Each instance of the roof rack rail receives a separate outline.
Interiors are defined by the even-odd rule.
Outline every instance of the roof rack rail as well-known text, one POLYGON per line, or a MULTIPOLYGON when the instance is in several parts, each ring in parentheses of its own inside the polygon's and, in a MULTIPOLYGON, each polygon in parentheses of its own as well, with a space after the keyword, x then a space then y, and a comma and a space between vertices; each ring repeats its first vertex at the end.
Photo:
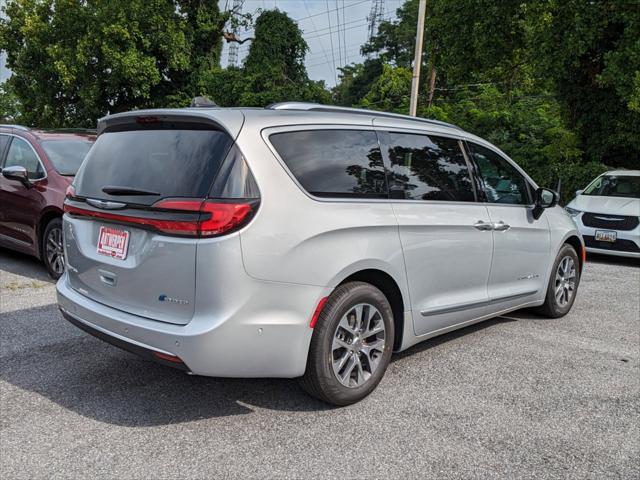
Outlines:
POLYGON ((21 130, 28 131, 31 129, 27 127, 26 126, 10 124, 0 124, 0 128, 13 128, 21 130))
POLYGON ((365 109, 325 105, 311 102, 281 102, 268 105, 265 109, 278 110, 290 110, 313 111, 356 114, 376 116, 386 118, 392 118, 401 120, 405 120, 442 126, 461 130, 459 126, 437 120, 423 118, 406 115, 365 109))

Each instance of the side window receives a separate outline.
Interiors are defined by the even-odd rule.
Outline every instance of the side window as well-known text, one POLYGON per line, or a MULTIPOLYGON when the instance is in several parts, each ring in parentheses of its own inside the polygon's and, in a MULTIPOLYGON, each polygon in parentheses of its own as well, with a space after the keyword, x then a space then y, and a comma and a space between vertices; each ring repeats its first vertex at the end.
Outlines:
POLYGON ((11 138, 10 136, 2 134, 0 134, 0 167, 2 166, 3 156, 5 150, 11 138))
POLYGON ((358 130, 308 130, 274 134, 270 136, 270 141, 295 177, 306 190, 313 195, 325 197, 388 198, 385 174, 382 158, 375 132, 358 130))
POLYGON ((491 150, 473 143, 469 143, 469 148, 477 166, 488 202, 492 203, 526 205, 530 203, 529 196, 529 192, 526 179, 519 173, 515 167, 500 155, 491 150))
POLYGON ((391 132, 386 135, 388 139, 388 151, 390 163, 389 182, 390 197, 406 199, 474 202, 475 198, 471 176, 458 140, 449 138, 420 134, 395 133, 391 132))
POLYGON ((40 179, 45 175, 39 160, 31 146, 24 140, 15 136, 10 145, 5 161, 4 168, 12 166, 21 166, 25 168, 28 174, 29 179, 40 179))

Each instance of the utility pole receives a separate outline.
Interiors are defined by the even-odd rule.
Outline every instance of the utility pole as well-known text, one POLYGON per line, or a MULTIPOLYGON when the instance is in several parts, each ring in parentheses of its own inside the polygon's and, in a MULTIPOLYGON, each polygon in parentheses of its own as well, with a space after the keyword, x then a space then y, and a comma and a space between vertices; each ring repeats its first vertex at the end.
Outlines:
MULTIPOLYGON (((385 7, 384 4, 384 0, 372 0, 372 3, 370 13, 367 17, 368 25, 368 30, 367 39, 369 43, 372 43, 374 38, 376 35, 380 24, 383 20, 385 7)), ((366 57, 371 58, 372 53, 368 53, 366 57)))
POLYGON ((420 0, 419 6, 417 28, 413 72, 411 93, 410 102, 410 110, 409 114, 416 117, 417 109, 420 75, 420 71, 422 62, 422 52, 424 37, 424 29, 426 13, 426 0, 420 0))
MULTIPOLYGON (((229 45, 228 56, 228 66, 233 67, 237 67, 238 61, 238 52, 239 48, 237 42, 234 42, 229 45)), ((233 15, 237 15, 241 12, 244 0, 234 0, 232 8, 233 15)), ((237 37, 238 31, 237 26, 233 25, 231 34, 237 37)))

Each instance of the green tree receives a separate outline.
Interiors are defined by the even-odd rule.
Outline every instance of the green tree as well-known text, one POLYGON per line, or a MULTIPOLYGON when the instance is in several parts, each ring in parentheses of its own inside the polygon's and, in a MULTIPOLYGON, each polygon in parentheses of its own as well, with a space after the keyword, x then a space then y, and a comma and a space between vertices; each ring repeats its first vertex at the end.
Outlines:
POLYGON ((0 50, 7 50, 8 66, 13 73, 8 86, 20 101, 24 123, 42 126, 94 126, 97 118, 105 114, 144 107, 185 105, 191 97, 199 93, 200 77, 219 63, 221 40, 220 32, 229 15, 219 13, 217 3, 199 0, 91 0, 84 2, 72 0, 8 0, 6 7, 7 18, 0 23, 0 50))
POLYGON ((275 102, 289 100, 330 102, 330 95, 322 82, 311 81, 308 76, 304 62, 308 47, 297 24, 285 13, 276 9, 262 12, 255 22, 255 37, 251 43, 248 55, 244 63, 243 70, 245 81, 244 91, 239 98, 240 104, 250 106, 263 106, 275 102))
POLYGON ((564 113, 571 127, 575 128, 579 134, 581 145, 589 159, 620 166, 640 168, 640 7, 637 2, 622 0, 604 0, 593 2, 578 0, 546 0, 532 5, 531 12, 533 20, 529 21, 530 48, 535 48, 537 55, 533 56, 538 71, 543 72, 564 108, 564 113))

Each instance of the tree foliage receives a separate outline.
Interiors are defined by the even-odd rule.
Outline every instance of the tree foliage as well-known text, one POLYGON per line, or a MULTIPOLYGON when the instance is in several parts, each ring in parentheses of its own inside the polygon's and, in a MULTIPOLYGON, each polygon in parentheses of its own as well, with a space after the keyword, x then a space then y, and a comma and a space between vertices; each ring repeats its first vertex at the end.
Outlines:
POLYGON ((216 2, 200 0, 91 0, 80 2, 73 0, 8 0, 6 8, 7 19, 0 22, 0 49, 8 52, 8 67, 14 72, 7 85, 21 103, 23 118, 26 123, 42 126, 94 126, 97 118, 109 113, 144 107, 184 105, 198 92, 199 77, 219 63, 221 44, 220 33, 228 16, 219 12, 216 2))
POLYGON ((248 55, 242 68, 219 69, 208 77, 204 89, 209 96, 221 105, 265 106, 271 103, 283 101, 316 101, 326 103, 330 102, 330 96, 323 83, 311 81, 308 76, 304 62, 308 47, 297 24, 285 13, 276 9, 262 12, 256 19, 254 38, 251 42, 248 55))

